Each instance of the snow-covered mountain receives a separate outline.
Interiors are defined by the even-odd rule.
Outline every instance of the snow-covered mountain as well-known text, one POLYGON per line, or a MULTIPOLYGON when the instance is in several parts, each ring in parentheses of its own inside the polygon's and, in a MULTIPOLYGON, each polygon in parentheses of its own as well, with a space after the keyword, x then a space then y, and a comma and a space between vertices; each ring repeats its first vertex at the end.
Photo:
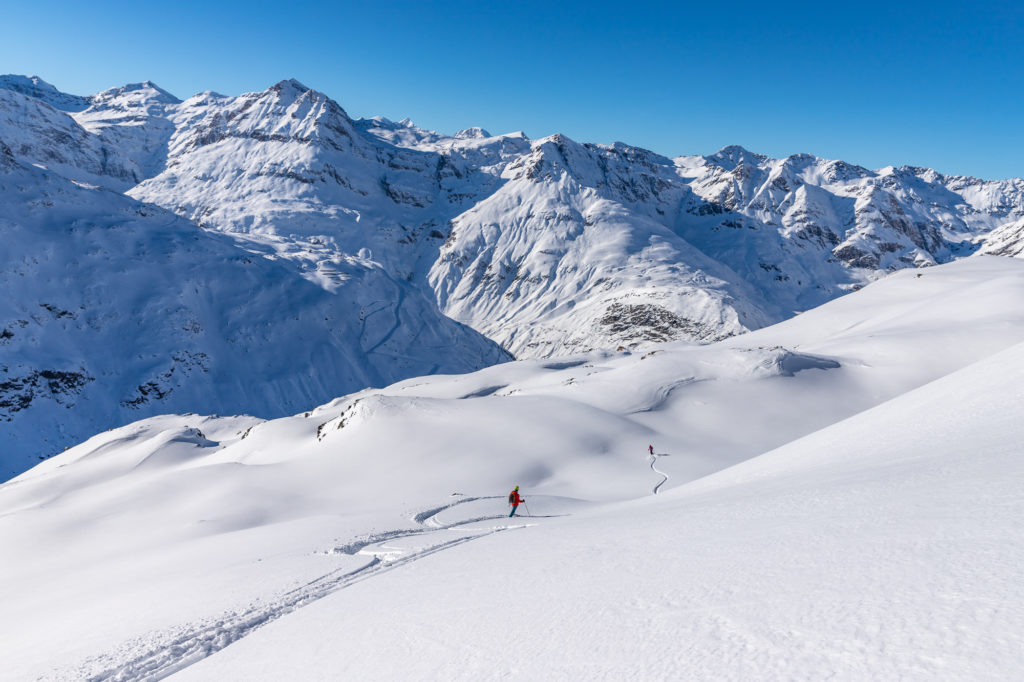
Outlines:
MULTIPOLYGON (((801 154, 777 161, 733 146, 711 156, 669 158, 627 145, 581 144, 560 135, 532 141, 520 132, 495 136, 477 127, 448 135, 381 118, 352 120, 334 100, 292 79, 236 98, 206 91, 182 101, 150 82, 128 85, 85 97, 69 96, 35 77, 4 76, 0 78, 0 138, 20 168, 18 186, 37 181, 43 189, 8 192, 1 199, 25 225, 50 225, 66 195, 83 210, 82 223, 105 224, 102 188, 162 207, 208 232, 223 232, 249 260, 267 261, 337 297, 329 322, 344 317, 345 341, 334 328, 309 332, 312 338, 335 335, 338 343, 380 350, 363 326, 381 324, 392 356, 406 358, 385 371, 358 351, 339 354, 354 365, 345 379, 373 383, 421 373, 475 368, 506 356, 446 322, 445 315, 479 332, 519 357, 549 357, 598 349, 640 349, 669 340, 711 341, 762 327, 861 287, 894 269, 934 265, 978 253, 1014 256, 1023 253, 1024 181, 989 182, 910 167, 875 171, 801 154), (76 182, 50 197, 48 173, 76 182), (44 174, 24 174, 34 165, 44 174)), ((10 335, 40 302, 31 296, 0 322, 10 335)), ((309 371, 309 355, 285 353, 299 377, 309 371)), ((2 348, 4 367, 22 362, 12 341, 2 348)), ((111 408, 96 428, 114 426, 120 412, 111 408)), ((149 344, 150 327, 140 326, 132 343, 149 344)), ((204 277, 236 277, 221 268, 205 268, 204 277)), ((243 404, 225 402, 218 411, 242 412, 243 404)), ((117 200, 128 211, 156 212, 117 200)), ((142 373, 133 385, 146 385, 152 378, 142 373)), ((115 263, 112 274, 136 265, 115 263)), ((288 313, 275 310, 267 324, 288 313)))
MULTIPOLYGON (((770 298, 794 310, 816 306, 851 288, 858 287, 884 273, 904 267, 923 267, 951 261, 985 248, 995 229, 1024 218, 1024 180, 986 181, 971 178, 946 176, 927 169, 908 167, 874 170, 800 153, 777 161, 736 147, 728 147, 709 157, 681 157, 675 161, 695 194, 705 202, 688 207, 678 223, 682 235, 705 252, 729 265, 762 290, 770 298)), ((1019 249, 1005 255, 1021 254, 1019 249)))
POLYGON ((630 187, 614 182, 606 193, 592 188, 612 162, 612 173, 629 174, 619 152, 593 152, 560 137, 534 143, 517 134, 492 138, 480 129, 462 131, 452 138, 376 118, 356 125, 335 102, 295 81, 284 81, 264 92, 226 98, 205 94, 186 101, 176 110, 166 169, 130 191, 132 196, 168 207, 208 228, 278 240, 315 277, 326 254, 362 252, 396 275, 432 289, 444 313, 473 327, 519 355, 538 356, 677 337, 715 338, 762 325, 777 317, 762 312, 771 306, 729 271, 694 250, 667 229, 622 203, 630 187), (562 176, 566 143, 578 150, 570 176, 562 176))
POLYGON ((289 80, 262 92, 233 97, 199 95, 176 109, 167 170, 132 189, 133 196, 163 205, 210 228, 239 233, 269 235, 351 254, 365 247, 384 268, 432 290, 443 312, 481 331, 520 357, 537 357, 676 338, 713 339, 759 327, 824 302, 898 268, 928 266, 966 256, 984 247, 991 232, 1024 216, 1024 181, 988 182, 908 167, 875 171, 801 154, 777 161, 733 146, 711 156, 670 159, 627 145, 579 144, 560 134, 532 142, 520 133, 494 136, 477 127, 448 136, 380 118, 352 120, 329 97, 289 80))
MULTIPOLYGON (((334 276, 351 284, 330 291, 309 281, 289 262, 258 243, 244 247, 228 236, 206 231, 158 207, 21 162, 19 151, 0 140, 0 229, 4 245, 0 259, 0 454, 0 471, 6 477, 101 430, 162 412, 246 412, 265 416, 290 414, 341 393, 431 372, 466 372, 506 360, 509 356, 479 334, 444 317, 422 291, 365 259, 337 257, 334 276)), ((57 111, 25 97, 21 105, 49 116, 57 111)), ((0 91, 0 104, 19 95, 0 91)), ((26 147, 41 156, 39 145, 26 147)))
POLYGON ((525 674, 538 678, 629 677, 640 679, 1017 679, 1021 674, 1024 591, 1019 580, 1023 421, 1018 418, 1024 378, 1024 260, 988 256, 891 276, 780 324, 710 344, 667 343, 644 353, 601 352, 500 364, 469 375, 424 377, 347 395, 302 414, 277 420, 189 415, 160 416, 103 433, 0 486, 0 600, 0 633, 10 652, 3 670, 12 679, 337 679, 494 679, 525 674), (509 519, 504 495, 518 483, 528 506, 509 519))

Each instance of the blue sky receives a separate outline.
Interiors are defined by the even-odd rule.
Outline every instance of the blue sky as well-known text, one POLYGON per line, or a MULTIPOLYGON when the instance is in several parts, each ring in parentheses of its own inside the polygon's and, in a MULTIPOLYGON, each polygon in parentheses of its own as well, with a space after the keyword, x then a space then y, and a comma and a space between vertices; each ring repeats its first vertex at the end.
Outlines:
POLYGON ((450 133, 476 124, 496 133, 521 130, 534 139, 560 131, 581 142, 629 142, 669 156, 711 152, 731 143, 777 157, 802 151, 869 166, 912 164, 992 179, 1024 175, 1024 3, 1002 2, 720 2, 551 3, 528 0, 512 3, 179 1, 174 3, 105 2, 73 3, 35 0, 6 7, 0 51, 0 73, 36 74, 68 93, 87 94, 129 82, 151 80, 182 98, 207 89, 231 95, 261 89, 290 76, 336 99, 353 116, 409 117, 420 126, 450 133))

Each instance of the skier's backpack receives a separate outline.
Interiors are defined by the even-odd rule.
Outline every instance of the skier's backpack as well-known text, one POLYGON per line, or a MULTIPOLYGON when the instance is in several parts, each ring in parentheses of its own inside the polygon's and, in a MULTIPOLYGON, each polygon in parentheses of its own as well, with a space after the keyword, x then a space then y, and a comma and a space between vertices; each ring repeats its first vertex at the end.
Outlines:
POLYGON ((515 492, 513 491, 509 493, 508 502, 511 505, 515 503, 515 492))

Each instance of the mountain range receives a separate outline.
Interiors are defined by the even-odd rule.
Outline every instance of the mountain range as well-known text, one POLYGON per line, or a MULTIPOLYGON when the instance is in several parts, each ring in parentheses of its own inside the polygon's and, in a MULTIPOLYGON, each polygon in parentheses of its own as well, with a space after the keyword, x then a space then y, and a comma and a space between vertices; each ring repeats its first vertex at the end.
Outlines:
POLYGON ((640 349, 669 340, 715 341, 769 325, 810 309, 899 269, 930 266, 980 254, 1019 256, 1024 252, 1024 180, 987 181, 908 166, 875 170, 801 154, 775 160, 734 146, 708 156, 666 157, 628 144, 582 144, 559 134, 532 141, 520 132, 495 136, 477 127, 446 135, 382 118, 353 119, 332 99, 291 79, 237 98, 206 91, 183 101, 150 82, 132 84, 84 97, 63 93, 36 77, 1 76, 0 86, 0 219, 7 248, 0 267, 6 297, 0 307, 0 439, 8 474, 103 429, 154 414, 183 411, 248 413, 277 418, 343 394, 417 375, 470 371, 512 358, 546 358, 600 349, 640 349))

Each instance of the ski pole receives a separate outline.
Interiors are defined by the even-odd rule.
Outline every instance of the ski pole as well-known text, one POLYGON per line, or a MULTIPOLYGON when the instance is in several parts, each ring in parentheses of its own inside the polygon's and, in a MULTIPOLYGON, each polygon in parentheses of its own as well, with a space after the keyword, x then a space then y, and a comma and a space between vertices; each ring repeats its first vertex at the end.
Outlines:
POLYGON ((528 515, 532 516, 532 514, 527 503, 526 502, 524 498, 523 504, 525 508, 528 515))

